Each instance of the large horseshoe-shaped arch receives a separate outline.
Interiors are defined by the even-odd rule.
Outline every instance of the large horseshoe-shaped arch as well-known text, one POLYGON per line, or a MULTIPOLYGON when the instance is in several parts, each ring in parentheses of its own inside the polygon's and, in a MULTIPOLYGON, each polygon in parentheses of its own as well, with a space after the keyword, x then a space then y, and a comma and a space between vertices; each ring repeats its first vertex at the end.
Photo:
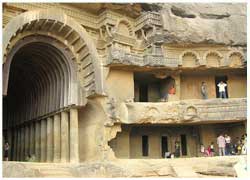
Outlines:
POLYGON ((3 95, 7 95, 8 84, 9 74, 9 70, 12 59, 8 59, 8 54, 11 49, 17 41, 25 37, 24 33, 31 34, 41 34, 52 37, 62 42, 73 52, 74 56, 72 59, 75 59, 78 65, 78 74, 81 79, 81 83, 84 88, 86 92, 86 97, 93 95, 104 95, 104 91, 101 67, 97 52, 95 45, 84 28, 72 18, 68 16, 61 11, 57 9, 49 9, 47 10, 31 11, 23 13, 16 17, 11 20, 6 26, 3 31, 3 65, 3 95))

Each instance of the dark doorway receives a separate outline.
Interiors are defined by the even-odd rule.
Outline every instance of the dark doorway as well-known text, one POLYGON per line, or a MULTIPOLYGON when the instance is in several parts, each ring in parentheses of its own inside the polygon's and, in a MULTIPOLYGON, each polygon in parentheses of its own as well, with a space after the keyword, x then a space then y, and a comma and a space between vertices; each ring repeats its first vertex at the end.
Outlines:
POLYGON ((221 81, 222 81, 227 84, 227 86, 225 87, 226 93, 226 97, 229 98, 228 95, 228 83, 227 83, 228 79, 227 76, 215 76, 215 80, 216 94, 216 98, 219 98, 219 87, 217 86, 220 82, 221 81))
POLYGON ((164 102, 168 101, 168 94, 175 94, 175 79, 170 76, 165 77, 157 76, 154 73, 150 72, 135 72, 134 75, 134 96, 135 94, 134 101, 137 102, 164 102))
POLYGON ((187 155, 187 144, 186 135, 181 135, 181 147, 182 155, 187 155))
POLYGON ((148 136, 144 135, 143 137, 142 135, 142 155, 144 156, 148 156, 148 136))
POLYGON ((148 102, 148 88, 147 84, 140 84, 139 87, 139 101, 142 102, 148 102))
POLYGON ((162 156, 164 159, 165 157, 165 153, 168 152, 168 140, 167 136, 162 136, 161 141, 162 156))

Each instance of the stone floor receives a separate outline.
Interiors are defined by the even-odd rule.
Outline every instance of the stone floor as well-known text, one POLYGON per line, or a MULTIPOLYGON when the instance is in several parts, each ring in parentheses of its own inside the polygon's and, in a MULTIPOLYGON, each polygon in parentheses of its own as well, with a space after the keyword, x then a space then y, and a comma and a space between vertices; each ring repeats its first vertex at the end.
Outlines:
POLYGON ((42 163, 20 162, 3 162, 3 177, 237 177, 236 173, 233 167, 241 158, 246 158, 246 156, 229 156, 225 157, 204 157, 190 158, 168 159, 118 159, 114 161, 90 162, 86 162, 78 164, 56 163, 42 163))

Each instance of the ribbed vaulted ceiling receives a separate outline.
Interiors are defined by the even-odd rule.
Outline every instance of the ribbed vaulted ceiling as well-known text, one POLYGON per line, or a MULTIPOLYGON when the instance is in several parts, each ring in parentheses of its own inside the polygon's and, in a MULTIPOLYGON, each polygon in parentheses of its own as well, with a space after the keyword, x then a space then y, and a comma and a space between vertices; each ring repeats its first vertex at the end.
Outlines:
POLYGON ((71 87, 76 79, 76 71, 63 52, 63 49, 59 49, 50 44, 40 40, 46 37, 37 38, 37 36, 35 41, 24 45, 14 54, 10 68, 10 72, 8 88, 8 94, 4 99, 4 114, 7 125, 14 124, 18 124, 28 120, 34 119, 61 109, 71 105, 72 89, 71 87))

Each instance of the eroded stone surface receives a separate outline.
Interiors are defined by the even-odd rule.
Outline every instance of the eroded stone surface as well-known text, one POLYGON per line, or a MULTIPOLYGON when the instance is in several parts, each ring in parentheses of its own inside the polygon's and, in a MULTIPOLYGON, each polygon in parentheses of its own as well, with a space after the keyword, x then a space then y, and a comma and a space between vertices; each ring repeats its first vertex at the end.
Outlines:
POLYGON ((229 157, 211 157, 191 158, 169 159, 163 159, 159 160, 153 159, 143 159, 139 160, 131 159, 132 160, 118 159, 113 161, 91 162, 82 163, 77 165, 63 164, 35 163, 6 162, 3 163, 3 177, 74 177, 204 177, 204 175, 213 177, 215 176, 220 177, 236 177, 236 173, 233 167, 238 161, 240 157, 247 157, 245 156, 233 156, 229 157))
POLYGON ((246 4, 234 4, 232 7, 232 4, 216 4, 216 6, 213 4, 200 4, 196 3, 178 4, 167 4, 162 4, 162 13, 164 29, 168 38, 169 42, 199 43, 203 42, 205 43, 220 44, 235 45, 246 46, 246 4))
POLYGON ((162 103, 126 103, 127 106, 121 105, 117 109, 119 116, 118 115, 120 122, 129 124, 132 123, 157 123, 161 124, 188 123, 193 123, 211 121, 209 122, 230 121, 243 121, 246 117, 246 98, 239 98, 237 99, 210 99, 205 101, 203 100, 185 100, 162 103))

